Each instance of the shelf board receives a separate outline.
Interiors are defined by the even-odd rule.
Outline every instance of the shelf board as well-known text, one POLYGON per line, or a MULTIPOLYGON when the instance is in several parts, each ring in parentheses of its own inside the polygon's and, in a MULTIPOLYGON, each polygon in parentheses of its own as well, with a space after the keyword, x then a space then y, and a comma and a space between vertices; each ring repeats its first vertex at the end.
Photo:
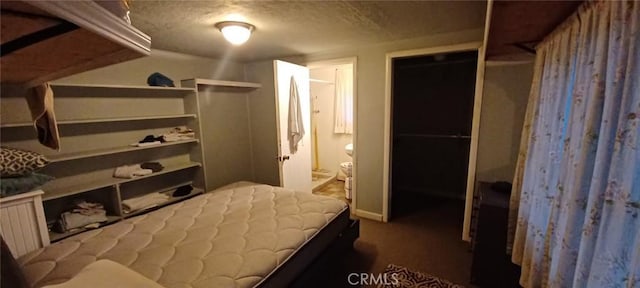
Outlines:
POLYGON ((211 79, 193 78, 195 79, 188 79, 182 80, 182 86, 192 86, 190 87, 201 86, 223 87, 230 88, 247 88, 254 89, 262 87, 262 85, 258 83, 247 82, 233 81, 215 80, 211 79))
POLYGON ((49 237, 51 242, 55 242, 74 235, 90 230, 97 229, 101 228, 105 226, 119 221, 122 218, 119 216, 115 216, 107 215, 107 221, 102 223, 99 228, 82 228, 74 229, 74 230, 62 233, 59 233, 51 231, 49 233, 49 237))
POLYGON ((55 186, 55 180, 50 181, 41 188, 46 193, 42 196, 44 201, 56 199, 84 192, 107 187, 119 184, 136 181, 178 171, 201 166, 201 164, 196 162, 191 162, 181 165, 167 166, 161 171, 147 175, 128 179, 111 177, 92 181, 88 181, 84 183, 76 183, 72 185, 54 187, 55 186), (54 186, 50 188, 46 186, 54 186))
MULTIPOLYGON (((121 122, 136 121, 155 120, 172 119, 193 118, 197 118, 196 114, 181 114, 179 115, 156 115, 136 117, 130 117, 108 118, 85 119, 63 120, 57 121, 58 125, 85 124, 96 123, 104 123, 121 122)), ((28 127, 34 126, 32 122, 23 122, 21 123, 6 123, 0 124, 1 128, 28 127)))
POLYGON ((171 87, 149 86, 106 85, 100 84, 75 84, 53 83, 51 87, 54 93, 55 97, 85 97, 89 96, 94 97, 183 97, 191 94, 195 92, 194 88, 171 87))
MULTIPOLYGON (((123 216, 126 218, 134 217, 135 216, 146 213, 153 210, 178 202, 182 201, 200 194, 204 194, 204 190, 200 188, 193 187, 193 189, 190 194, 184 196, 176 197, 171 197, 170 199, 163 203, 150 207, 130 212, 131 213, 123 213, 123 216)), ((189 184, 183 184, 170 188, 164 189, 168 194, 169 190, 174 190, 179 187, 185 185, 189 184)))
POLYGON ((162 144, 157 145, 145 146, 141 147, 133 146, 128 146, 113 148, 99 149, 88 151, 79 152, 62 154, 45 156, 52 163, 75 160, 100 156, 137 151, 141 150, 152 149, 185 144, 192 143, 196 143, 199 141, 196 139, 189 139, 191 140, 186 140, 171 142, 166 142, 162 144))

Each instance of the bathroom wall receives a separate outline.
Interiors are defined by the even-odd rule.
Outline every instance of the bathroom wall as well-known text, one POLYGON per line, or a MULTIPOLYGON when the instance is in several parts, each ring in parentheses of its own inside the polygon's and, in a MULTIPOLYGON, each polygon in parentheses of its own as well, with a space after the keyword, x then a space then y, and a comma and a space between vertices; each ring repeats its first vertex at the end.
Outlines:
MULTIPOLYGON (((311 88, 312 106, 312 110, 317 112, 312 112, 312 121, 317 129, 317 133, 312 135, 314 138, 317 134, 317 140, 312 143, 317 143, 318 154, 317 167, 321 169, 329 170, 334 173, 340 171, 340 163, 351 161, 351 157, 346 154, 344 149, 345 145, 352 143, 352 134, 337 134, 333 132, 335 112, 334 106, 335 98, 335 71, 339 66, 326 66, 326 67, 310 69, 310 78, 320 80, 331 82, 333 84, 327 83, 311 82, 311 88)), ((350 67, 353 65, 341 65, 345 67, 350 67)))

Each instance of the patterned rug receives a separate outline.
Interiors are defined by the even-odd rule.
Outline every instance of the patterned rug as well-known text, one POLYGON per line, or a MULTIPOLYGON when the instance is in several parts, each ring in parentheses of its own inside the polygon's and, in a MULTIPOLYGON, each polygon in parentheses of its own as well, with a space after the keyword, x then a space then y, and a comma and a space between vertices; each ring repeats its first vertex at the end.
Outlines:
POLYGON ((378 288, 464 288, 464 286, 454 284, 450 282, 428 274, 409 270, 408 268, 392 264, 389 264, 386 268, 384 272, 390 280, 385 283, 378 285, 378 288), (393 280, 397 278, 397 281, 393 280))

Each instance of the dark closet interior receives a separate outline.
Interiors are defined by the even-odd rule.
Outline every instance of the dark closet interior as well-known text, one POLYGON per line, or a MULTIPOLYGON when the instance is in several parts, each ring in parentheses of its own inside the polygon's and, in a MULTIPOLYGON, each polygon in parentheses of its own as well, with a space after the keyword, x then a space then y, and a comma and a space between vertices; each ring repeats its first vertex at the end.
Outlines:
POLYGON ((477 58, 477 51, 393 59, 392 128, 392 188, 392 211, 394 215, 404 208, 396 206, 408 202, 413 203, 415 198, 423 196, 456 199, 464 199, 466 188, 474 99, 477 58))

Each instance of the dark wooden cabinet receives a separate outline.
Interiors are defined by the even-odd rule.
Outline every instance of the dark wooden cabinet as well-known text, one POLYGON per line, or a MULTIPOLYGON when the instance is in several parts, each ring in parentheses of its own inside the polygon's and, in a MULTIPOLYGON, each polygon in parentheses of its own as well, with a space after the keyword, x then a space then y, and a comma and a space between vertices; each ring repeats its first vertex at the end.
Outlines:
POLYGON ((520 274, 520 267, 511 262, 510 257, 506 252, 508 216, 509 200, 510 195, 508 193, 496 191, 491 188, 492 183, 484 182, 478 182, 476 185, 476 191, 474 199, 474 207, 475 209, 473 225, 475 226, 472 244, 473 253, 471 277, 471 283, 479 287, 519 287, 518 282, 520 274))

